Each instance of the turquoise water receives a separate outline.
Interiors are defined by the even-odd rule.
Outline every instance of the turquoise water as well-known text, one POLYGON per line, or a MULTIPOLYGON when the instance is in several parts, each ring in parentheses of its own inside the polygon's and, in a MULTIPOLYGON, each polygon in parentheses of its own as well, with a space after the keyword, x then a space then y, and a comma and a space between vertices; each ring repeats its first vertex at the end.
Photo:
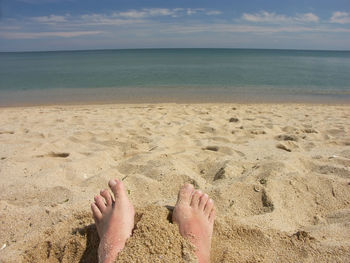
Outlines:
POLYGON ((326 101, 350 101, 350 51, 312 51, 278 50, 224 49, 142 49, 136 50, 67 51, 47 52, 0 53, 0 105, 29 102, 48 103, 64 101, 105 100, 116 101, 126 98, 130 100, 144 98, 158 98, 169 101, 186 98, 194 101, 204 99, 208 101, 244 99, 248 100, 267 101, 272 97, 282 101, 310 99, 326 101))

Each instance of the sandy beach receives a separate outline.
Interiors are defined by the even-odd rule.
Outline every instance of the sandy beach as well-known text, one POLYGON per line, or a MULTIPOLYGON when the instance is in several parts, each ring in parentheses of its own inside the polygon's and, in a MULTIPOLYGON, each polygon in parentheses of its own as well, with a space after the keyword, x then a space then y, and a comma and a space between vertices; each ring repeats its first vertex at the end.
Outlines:
POLYGON ((195 262, 191 246, 179 234, 176 226, 169 220, 180 186, 187 182, 208 193, 214 201, 218 211, 214 229, 210 262, 349 262, 350 256, 350 105, 284 104, 218 104, 120 104, 0 108, 0 262, 97 262, 98 237, 90 211, 90 204, 101 189, 107 188, 108 179, 115 178, 123 180, 137 213, 135 230, 116 262, 195 262))

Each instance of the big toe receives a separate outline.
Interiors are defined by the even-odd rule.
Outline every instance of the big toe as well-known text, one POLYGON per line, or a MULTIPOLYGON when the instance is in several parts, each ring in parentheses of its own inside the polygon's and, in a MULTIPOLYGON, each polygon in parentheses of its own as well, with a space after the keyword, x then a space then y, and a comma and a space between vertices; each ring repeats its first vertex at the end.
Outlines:
POLYGON ((126 195, 125 188, 123 182, 116 179, 113 179, 109 181, 109 186, 114 195, 115 199, 116 200, 122 198, 124 198, 126 195))
POLYGON ((191 201, 191 197, 194 190, 194 188, 192 184, 187 184, 183 185, 179 192, 178 197, 177 204, 175 205, 190 205, 191 201))

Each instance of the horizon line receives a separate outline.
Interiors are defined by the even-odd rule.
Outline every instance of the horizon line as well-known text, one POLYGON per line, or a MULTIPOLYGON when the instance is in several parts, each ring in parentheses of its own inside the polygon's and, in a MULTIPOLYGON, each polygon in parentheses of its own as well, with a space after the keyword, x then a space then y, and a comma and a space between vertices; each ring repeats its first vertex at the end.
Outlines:
POLYGON ((349 50, 335 49, 302 49, 294 48, 296 49, 290 48, 252 48, 230 47, 225 48, 221 47, 219 48, 211 47, 170 47, 172 48, 164 47, 152 47, 148 48, 147 47, 143 48, 107 48, 85 49, 68 49, 46 50, 35 50, 13 51, 0 51, 0 53, 27 53, 60 52, 75 52, 98 51, 114 51, 121 50, 119 51, 126 50, 159 50, 163 49, 164 50, 187 49, 214 49, 229 50, 227 49, 234 50, 232 49, 239 50, 266 50, 289 51, 308 51, 331 52, 350 52, 350 48, 349 50))

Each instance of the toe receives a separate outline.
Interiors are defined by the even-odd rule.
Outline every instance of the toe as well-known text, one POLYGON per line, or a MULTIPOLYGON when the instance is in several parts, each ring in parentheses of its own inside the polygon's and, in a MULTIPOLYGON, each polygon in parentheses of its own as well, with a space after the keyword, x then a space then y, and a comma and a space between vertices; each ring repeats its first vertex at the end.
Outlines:
POLYGON ((96 195, 98 196, 95 196, 94 201, 95 199, 95 203, 102 214, 105 211, 106 207, 106 206, 105 202, 104 202, 102 197, 100 195, 96 195))
POLYGON ((91 203, 91 208, 93 215, 93 217, 95 221, 95 223, 98 223, 102 218, 102 214, 101 212, 95 203, 91 203))
POLYGON ((204 210, 205 215, 209 217, 207 218, 209 218, 210 213, 212 210, 214 206, 214 203, 212 199, 209 199, 206 204, 204 210))
POLYGON ((213 224, 216 216, 216 211, 215 207, 213 207, 209 215, 209 222, 213 224))
POLYGON ((198 208, 201 196, 202 196, 202 192, 200 190, 196 190, 193 195, 192 198, 191 203, 191 207, 196 208, 198 208))
POLYGON ((112 204, 112 197, 109 191, 105 189, 106 190, 101 190, 100 195, 104 198, 107 205, 107 206, 111 206, 112 204))
POLYGON ((127 195, 126 194, 125 188, 123 182, 116 179, 113 179, 109 181, 109 186, 112 191, 114 195, 116 201, 119 198, 123 198, 127 195))
POLYGON ((204 209, 206 205, 209 198, 207 194, 203 194, 200 199, 199 202, 199 209, 204 211, 204 209))
POLYGON ((183 185, 179 192, 178 197, 177 204, 175 205, 190 205, 191 201, 191 198, 193 191, 194 188, 192 184, 187 184, 183 185))

